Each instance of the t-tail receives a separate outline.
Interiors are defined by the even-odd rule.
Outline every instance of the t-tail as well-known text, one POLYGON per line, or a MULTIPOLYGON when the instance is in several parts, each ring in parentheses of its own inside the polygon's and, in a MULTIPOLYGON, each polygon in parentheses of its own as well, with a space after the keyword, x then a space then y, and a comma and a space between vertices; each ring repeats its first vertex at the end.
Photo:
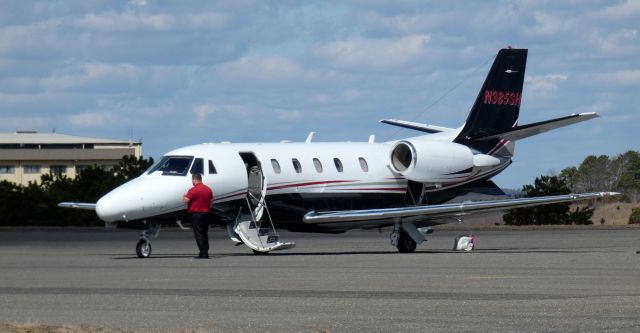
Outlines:
POLYGON ((462 144, 485 154, 509 157, 513 155, 514 144, 504 139, 478 140, 488 135, 509 130, 517 126, 518 117, 521 103, 527 56, 527 49, 518 49, 506 48, 499 51, 462 129, 453 141, 462 144))
POLYGON ((510 158, 514 155, 515 141, 569 125, 598 117, 597 113, 580 113, 524 125, 518 124, 520 106, 523 101, 522 95, 528 49, 516 49, 506 48, 499 51, 464 124, 460 129, 455 129, 394 119, 386 119, 381 122, 430 134, 443 132, 450 133, 453 142, 464 145, 472 149, 477 153, 499 157, 510 158))

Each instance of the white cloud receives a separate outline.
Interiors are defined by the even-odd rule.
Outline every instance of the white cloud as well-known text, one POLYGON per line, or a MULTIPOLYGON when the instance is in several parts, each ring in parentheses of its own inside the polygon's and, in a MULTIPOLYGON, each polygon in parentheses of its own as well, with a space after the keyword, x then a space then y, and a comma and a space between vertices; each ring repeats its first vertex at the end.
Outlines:
POLYGON ((44 126, 48 123, 48 119, 44 117, 21 117, 14 116, 10 117, 0 117, 0 131, 7 132, 11 132, 19 130, 36 130, 44 126))
POLYGON ((329 61, 336 67, 349 68, 375 68, 380 69, 391 68, 406 64, 414 60, 424 57, 426 50, 426 46, 432 38, 428 35, 412 35, 399 38, 381 38, 377 39, 358 37, 316 45, 313 50, 314 55, 329 61))
POLYGON ((228 80, 235 81, 240 81, 249 84, 254 81, 266 81, 271 82, 310 79, 313 73, 305 72, 299 64, 287 58, 280 56, 252 54, 221 65, 216 68, 217 74, 228 80))
POLYGON ((610 84, 623 85, 627 85, 636 86, 640 85, 640 69, 630 69, 626 70, 615 71, 611 73, 603 73, 596 75, 602 83, 610 84))
MULTIPOLYGON (((46 50, 50 51, 57 48, 58 36, 58 30, 63 21, 62 19, 52 19, 29 24, 8 26, 0 28, 0 53, 9 53, 17 51, 39 51, 46 50)), ((39 55, 46 56, 44 53, 39 55)))
POLYGON ((225 27, 228 22, 228 16, 217 12, 204 12, 185 16, 182 19, 187 27, 198 29, 206 29, 217 30, 225 27))
POLYGON ((129 64, 86 63, 75 69, 76 73, 66 74, 56 74, 42 79, 41 83, 44 88, 50 90, 64 90, 76 88, 85 88, 92 85, 100 85, 105 86, 110 85, 114 88, 118 88, 117 85, 126 83, 131 84, 139 79, 140 73, 136 66, 129 64))
POLYGON ((291 111, 277 110, 275 111, 276 117, 277 119, 285 121, 295 121, 301 119, 303 115, 300 111, 291 111))
POLYGON ((534 12, 535 24, 532 26, 524 28, 524 33, 531 36, 542 37, 548 37, 553 36, 567 29, 570 24, 570 21, 553 15, 545 12, 538 11, 534 12))
POLYGON ((550 74, 533 76, 527 75, 525 78, 525 89, 537 96, 544 97, 549 97, 555 93, 558 87, 558 83, 564 81, 568 80, 568 75, 555 73, 556 74, 550 74))
POLYGON ((597 13, 598 16, 614 21, 631 17, 640 16, 640 1, 634 0, 626 0, 625 2, 619 3, 615 5, 607 7, 597 13))
POLYGON ((149 15, 143 14, 137 14, 130 12, 117 12, 112 11, 108 12, 95 14, 88 14, 76 21, 76 26, 86 29, 90 29, 109 32, 128 31, 132 31, 144 29, 162 31, 171 29, 175 24, 175 19, 172 15, 166 14, 149 15))
POLYGON ((637 29, 631 29, 626 28, 614 31, 603 31, 597 30, 593 31, 587 35, 587 38, 601 54, 609 56, 617 56, 636 55, 640 49, 640 41, 639 39, 640 35, 637 29))
POLYGON ((86 112, 78 114, 73 115, 68 118, 68 121, 71 125, 85 127, 103 127, 114 124, 119 123, 122 119, 120 116, 112 112, 101 111, 97 112, 86 112))
POLYGON ((193 108, 193 112, 195 115, 195 126, 200 126, 204 125, 205 122, 209 116, 217 112, 217 108, 215 105, 211 104, 203 104, 196 106, 193 108))

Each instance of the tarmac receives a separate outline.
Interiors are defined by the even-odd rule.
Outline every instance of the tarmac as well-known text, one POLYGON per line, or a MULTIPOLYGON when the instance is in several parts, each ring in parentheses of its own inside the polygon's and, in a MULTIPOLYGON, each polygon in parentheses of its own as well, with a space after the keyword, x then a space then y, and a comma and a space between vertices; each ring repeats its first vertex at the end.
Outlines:
POLYGON ((168 231, 152 242, 153 252, 150 258, 140 259, 135 256, 137 233, 132 231, 89 229, 0 229, 0 322, 34 322, 51 325, 68 324, 113 328, 162 330, 205 329, 223 332, 456 332, 592 332, 640 332, 640 228, 625 229, 525 230, 494 230, 474 231, 479 245, 471 253, 451 251, 454 237, 465 232, 454 230, 437 231, 412 254, 400 254, 389 243, 387 232, 353 231, 338 235, 281 233, 281 239, 295 241, 298 245, 290 250, 257 256, 244 246, 234 246, 221 229, 212 230, 212 260, 195 260, 196 248, 191 232, 168 231))

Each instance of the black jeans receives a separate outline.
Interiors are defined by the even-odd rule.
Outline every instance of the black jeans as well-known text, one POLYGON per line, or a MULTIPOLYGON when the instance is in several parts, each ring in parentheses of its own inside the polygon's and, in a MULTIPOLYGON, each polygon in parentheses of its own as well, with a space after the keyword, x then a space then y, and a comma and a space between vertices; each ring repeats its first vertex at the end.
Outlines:
POLYGON ((208 255, 209 248, 208 229, 208 213, 191 213, 190 216, 195 239, 199 250, 199 255, 208 255))

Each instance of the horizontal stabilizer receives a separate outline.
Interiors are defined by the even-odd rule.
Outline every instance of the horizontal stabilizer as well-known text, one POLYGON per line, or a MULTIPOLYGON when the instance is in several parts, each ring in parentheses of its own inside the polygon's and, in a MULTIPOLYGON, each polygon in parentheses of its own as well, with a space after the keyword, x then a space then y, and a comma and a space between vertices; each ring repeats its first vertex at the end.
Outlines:
POLYGON ((89 210, 96 210, 96 203, 92 203, 72 202, 62 202, 57 204, 59 207, 68 208, 80 209, 89 210))
POLYGON ((363 221, 379 221, 379 223, 386 223, 400 219, 420 218, 424 220, 430 220, 451 217, 455 218, 473 214, 483 213, 550 204, 569 202, 613 196, 621 194, 616 192, 597 192, 593 193, 574 194, 514 199, 483 201, 467 201, 460 203, 454 203, 433 205, 378 209, 341 211, 313 212, 306 213, 302 221, 311 224, 363 221))
POLYGON ((552 130, 558 128, 599 117, 599 116, 596 112, 589 113, 573 114, 568 116, 549 120, 515 127, 506 130, 480 135, 468 139, 472 140, 489 140, 502 139, 510 141, 515 141, 552 130))
POLYGON ((382 123, 389 124, 395 126, 406 128, 428 133, 438 133, 443 132, 454 131, 455 129, 444 127, 419 123, 400 120, 392 119, 385 119, 379 121, 382 123))

